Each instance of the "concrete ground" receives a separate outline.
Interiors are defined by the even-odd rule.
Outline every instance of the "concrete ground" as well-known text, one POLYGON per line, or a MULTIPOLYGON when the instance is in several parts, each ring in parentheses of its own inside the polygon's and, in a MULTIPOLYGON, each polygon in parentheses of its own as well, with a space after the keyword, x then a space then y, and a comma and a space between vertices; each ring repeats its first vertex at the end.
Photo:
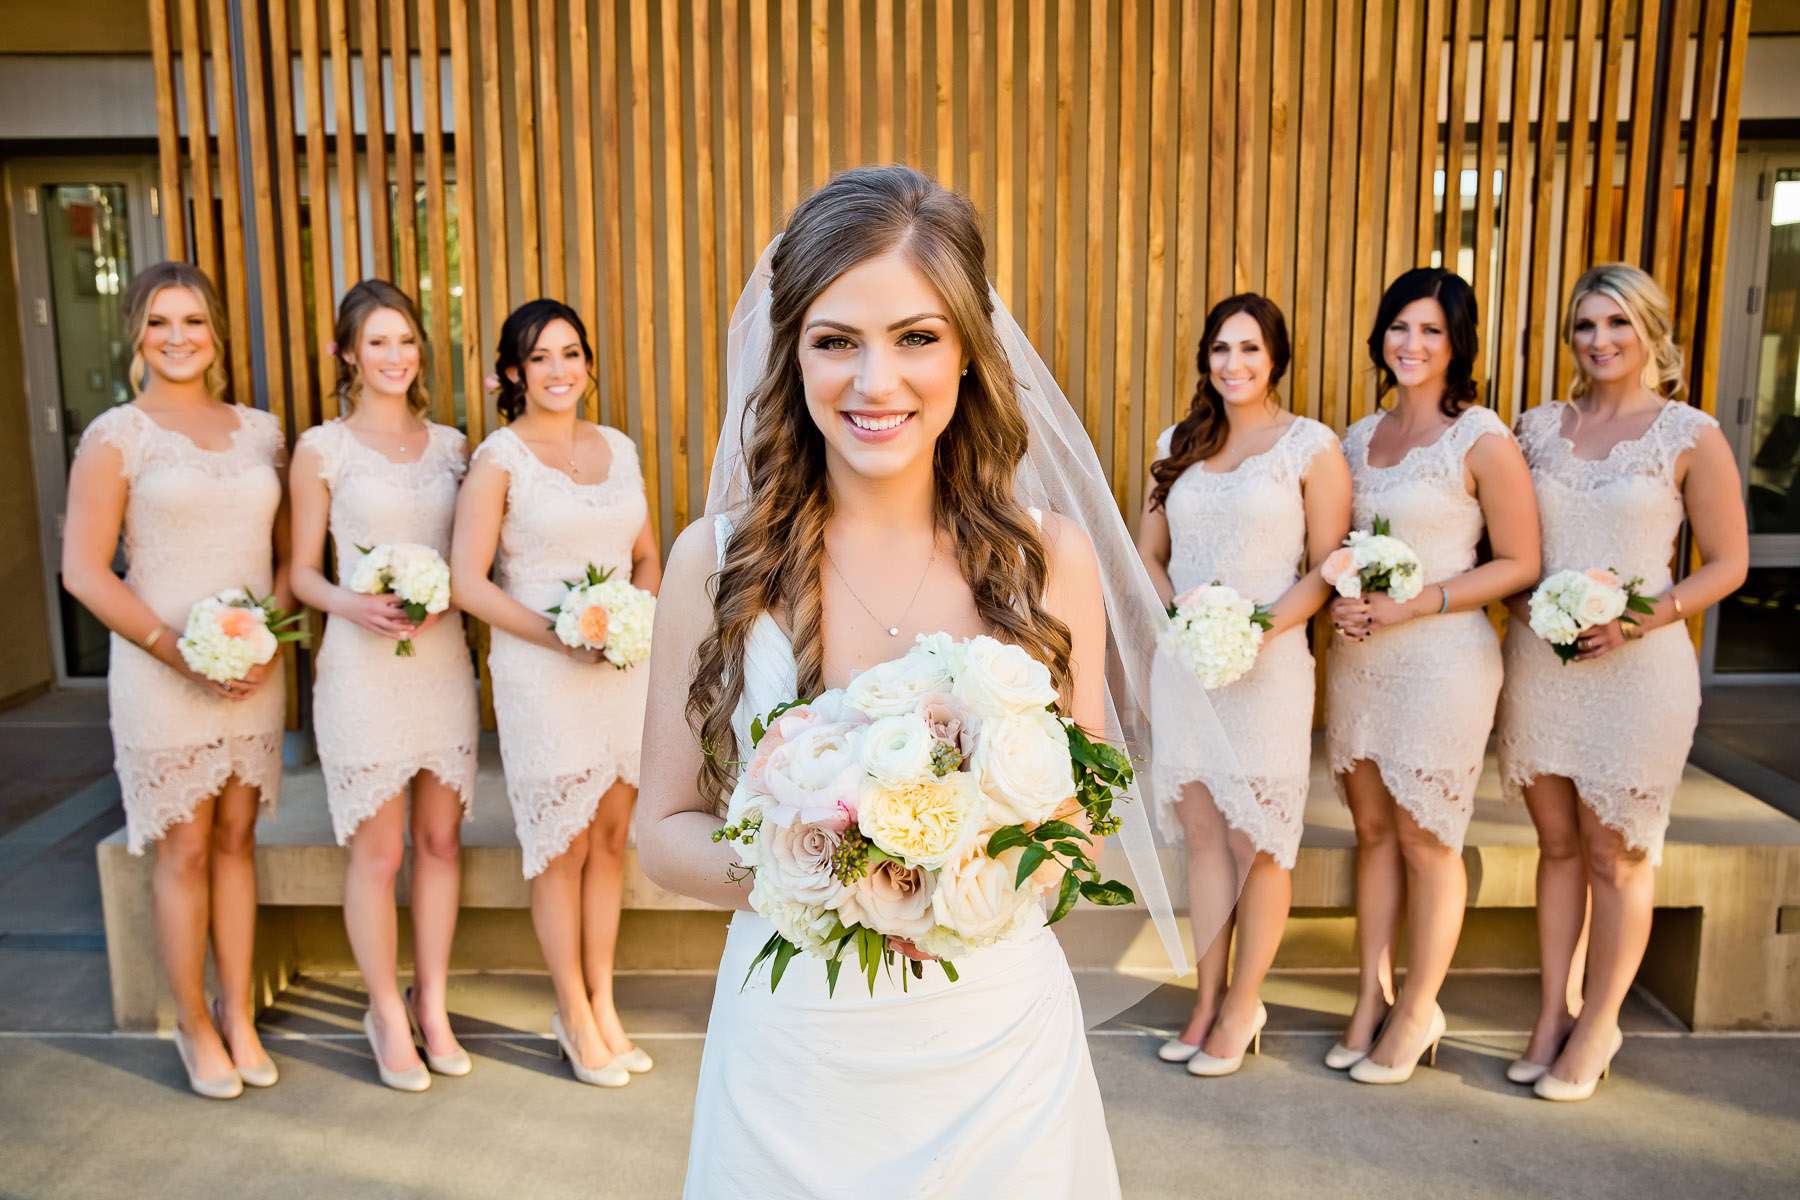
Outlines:
MULTIPOLYGON (((619 981, 625 1024, 658 1061, 657 1070, 614 1092, 574 1084, 544 1034, 552 1001, 546 978, 528 972, 455 977, 451 1008, 477 1070, 416 1097, 381 1089, 357 1025, 364 1004, 355 975, 301 978, 265 1017, 265 1036, 284 1074, 280 1086, 225 1105, 191 1096, 168 1040, 112 1033, 93 846, 120 823, 107 758, 103 703, 57 696, 0 716, 0 1020, 0 1197, 440 1197, 662 1197, 678 1195, 712 977, 703 973, 638 973, 619 981)), ((1089 1035, 1126 1197, 1518 1195, 1789 1197, 1800 1183, 1800 1036, 1693 1036, 1643 993, 1632 997, 1618 1072, 1587 1105, 1550 1105, 1503 1081, 1503 1064, 1521 1048, 1537 991, 1531 974, 1457 972, 1444 989, 1451 1030, 1438 1063, 1401 1088, 1359 1088, 1319 1064, 1348 1007, 1350 977, 1335 973, 1280 973, 1265 990, 1273 1017, 1262 1055, 1229 1080, 1197 1080, 1154 1059, 1154 1048, 1183 1015, 1191 994, 1173 986, 1089 1035)))

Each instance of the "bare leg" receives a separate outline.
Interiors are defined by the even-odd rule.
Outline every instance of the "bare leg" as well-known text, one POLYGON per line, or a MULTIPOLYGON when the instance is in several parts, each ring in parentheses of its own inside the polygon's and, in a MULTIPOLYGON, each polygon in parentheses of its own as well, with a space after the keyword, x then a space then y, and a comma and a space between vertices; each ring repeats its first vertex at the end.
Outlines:
POLYGON ((1466 871, 1460 854, 1444 846, 1434 835, 1420 827, 1408 812, 1398 808, 1396 816, 1407 881, 1407 975, 1391 1017, 1369 1058, 1378 1066, 1391 1066, 1408 1059, 1424 1044, 1442 983, 1451 963, 1462 926, 1467 890, 1466 871))
POLYGON ((1588 879, 1583 861, 1577 797, 1571 781, 1561 776, 1542 776, 1523 790, 1537 832, 1539 858, 1536 875, 1536 916, 1540 955, 1540 1009, 1523 1058, 1532 1063, 1548 1064, 1555 1059, 1574 1024, 1576 1009, 1570 1006, 1578 947, 1585 927, 1588 879))
POLYGON ((590 840, 585 833, 577 835, 565 852, 549 862, 543 872, 529 882, 533 926, 551 976, 561 1021, 584 1067, 599 1069, 612 1058, 596 1026, 583 975, 581 958, 582 936, 581 882, 590 840))
POLYGON ((1175 809, 1183 827, 1187 866, 1188 908, 1196 961, 1197 979, 1194 1007, 1179 1039, 1191 1045, 1199 1045, 1213 1024, 1227 981, 1229 951, 1233 935, 1233 906, 1238 896, 1239 882, 1227 840, 1227 828, 1206 786, 1193 782, 1185 787, 1175 809))
POLYGON ((236 1063, 252 1067, 266 1057, 252 1018, 254 944, 257 913, 254 848, 259 791, 232 779, 217 797, 212 828, 211 891, 212 942, 221 993, 225 1037, 236 1063))
POLYGON ((1342 1043, 1354 1051, 1369 1047, 1395 998, 1394 953, 1406 883, 1396 823, 1396 807, 1373 761, 1359 759, 1342 779, 1356 832, 1356 924, 1359 958, 1358 994, 1342 1043))
POLYGON ((414 1006, 428 1050, 437 1055, 451 1055, 460 1048, 450 1028, 447 1012, 447 975, 460 904, 460 826, 465 812, 458 792, 430 772, 421 772, 413 779, 413 863, 411 895, 415 969, 413 991, 414 1006))
POLYGON ((623 1054, 634 1048, 619 1019, 614 996, 614 968, 622 904, 624 855, 637 788, 617 781, 600 799, 595 819, 588 831, 589 849, 581 886, 583 970, 594 1019, 611 1055, 623 1054))
POLYGON ((171 826, 156 844, 152 878, 152 905, 159 952, 173 993, 177 1023, 194 1054, 196 1075, 205 1080, 225 1078, 234 1066, 206 1005, 204 975, 209 922, 211 828, 216 801, 210 798, 199 803, 191 820, 171 826))
POLYGON ((1620 834, 1603 824, 1585 804, 1578 808, 1592 896, 1591 942, 1584 1008, 1560 1056, 1553 1063, 1552 1074, 1565 1081, 1580 1082, 1597 1077, 1605 1064, 1619 1020, 1620 1011, 1641 964, 1652 924, 1654 872, 1645 852, 1628 848, 1620 834))
POLYGON ((392 1071, 407 1071, 420 1065, 396 981, 397 925, 395 882, 403 860, 406 800, 403 792, 397 793, 357 827, 349 842, 350 856, 345 885, 344 918, 351 947, 364 980, 380 1046, 380 1061, 392 1071))
POLYGON ((1279 947, 1291 903, 1291 874, 1266 853, 1256 854, 1237 905, 1235 962, 1231 980, 1203 1049, 1211 1056, 1228 1058, 1242 1052, 1249 1043, 1260 1003, 1260 990, 1279 947))

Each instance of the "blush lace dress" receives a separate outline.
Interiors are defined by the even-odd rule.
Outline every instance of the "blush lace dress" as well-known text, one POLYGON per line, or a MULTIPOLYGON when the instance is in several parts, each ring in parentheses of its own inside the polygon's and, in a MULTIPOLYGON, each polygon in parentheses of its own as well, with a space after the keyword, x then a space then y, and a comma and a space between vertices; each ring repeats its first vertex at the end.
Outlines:
MULTIPOLYGON (((459 792, 466 816, 474 796, 478 718, 474 673, 460 614, 452 607, 432 628, 413 638, 414 656, 397 656, 394 643, 340 617, 328 617, 315 675, 314 724, 334 831, 339 844, 347 844, 357 827, 400 792, 419 771, 428 771, 459 792)), ((320 478, 331 492, 330 529, 335 546, 338 580, 348 585, 364 547, 403 542, 430 546, 448 559, 458 487, 467 465, 467 441, 457 429, 432 423, 423 455, 415 462, 399 463, 361 442, 340 419, 307 430, 298 444, 317 452, 320 478)))
MULTIPOLYGON (((173 630, 183 630, 192 604, 228 587, 245 587, 264 597, 273 587, 273 527, 281 498, 287 447, 279 419, 258 409, 234 407, 239 424, 228 448, 210 452, 128 403, 100 414, 84 431, 77 455, 103 443, 118 450, 128 491, 122 534, 127 586, 173 630)), ((110 639, 108 693, 115 762, 126 812, 129 850, 139 855, 172 826, 190 820, 200 802, 217 794, 232 777, 259 790, 262 809, 273 812, 279 794, 286 691, 280 654, 262 684, 244 701, 228 701, 181 675, 116 633, 110 639)))
MULTIPOLYGON (((1573 780, 1583 803, 1630 845, 1659 863, 1671 802, 1695 734, 1701 686, 1694 647, 1683 622, 1665 625, 1593 661, 1564 663, 1524 622, 1512 621, 1505 642, 1506 679, 1498 726, 1502 779, 1508 797, 1521 800, 1524 786, 1543 775, 1560 775, 1573 780)), ((1556 402, 1529 411, 1519 419, 1519 441, 1529 464, 1541 514, 1544 576, 1565 569, 1612 568, 1624 579, 1642 576, 1642 593, 1653 598, 1671 586, 1670 564, 1686 508, 1676 482, 1678 461, 1705 429, 1718 426, 1712 417, 1684 402, 1668 402, 1640 437, 1620 442, 1599 460, 1579 459, 1562 431, 1569 404, 1556 402)))
MULTIPOLYGON (((1395 802, 1448 849, 1460 851, 1469 823, 1503 676, 1499 642, 1483 609, 1422 616, 1382 630, 1360 643, 1334 634, 1327 662, 1327 737, 1331 768, 1342 795, 1342 776, 1359 760, 1373 761, 1395 802)), ((1353 483, 1353 528, 1368 530, 1378 516, 1389 520, 1393 533, 1418 553, 1427 590, 1474 567, 1485 524, 1481 506, 1463 485, 1466 453, 1484 436, 1512 436, 1492 410, 1472 405, 1431 444, 1412 449, 1396 464, 1383 468, 1368 464, 1368 442, 1385 413, 1379 412, 1353 424, 1343 439, 1353 483)))
MULTIPOLYGON (((1302 417, 1291 422, 1268 450, 1244 460, 1231 472, 1212 472, 1195 463, 1171 487, 1165 504, 1171 543, 1169 574, 1177 594, 1215 581, 1231 587, 1257 605, 1272 605, 1296 582, 1305 569, 1306 523, 1301 485, 1316 456, 1337 446, 1337 436, 1324 424, 1302 417)), ((1303 626, 1266 640, 1252 669, 1240 679, 1208 694, 1235 751, 1240 772, 1199 776, 1230 825, 1284 867, 1292 869, 1301 837, 1310 772, 1315 673, 1303 626)), ((1159 822, 1166 837, 1177 838, 1181 830, 1171 801, 1186 780, 1162 779, 1157 788, 1159 822)), ((1165 431, 1156 445, 1159 458, 1168 456, 1173 429, 1165 431)))
MULTIPOLYGON (((495 628, 489 658, 504 769, 526 878, 536 877, 592 823, 600 798, 616 781, 637 784, 648 680, 646 666, 620 670, 605 662, 589 664, 495 628)), ((560 602, 566 581, 581 578, 588 564, 630 578, 633 545, 648 513, 635 444, 619 430, 600 426, 613 456, 606 479, 584 484, 542 463, 510 428, 501 427, 475 453, 507 472, 509 481, 496 565, 496 583, 525 607, 543 613, 560 602)))

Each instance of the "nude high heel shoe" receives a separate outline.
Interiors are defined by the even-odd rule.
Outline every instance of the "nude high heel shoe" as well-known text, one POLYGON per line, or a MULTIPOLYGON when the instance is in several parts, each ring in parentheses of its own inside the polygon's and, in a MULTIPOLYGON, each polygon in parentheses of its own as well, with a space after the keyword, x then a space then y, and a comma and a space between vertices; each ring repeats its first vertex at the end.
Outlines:
POLYGON ((576 1079, 585 1084, 603 1087, 621 1087, 629 1083, 631 1076, 629 1070, 617 1057, 598 1068, 589 1068, 582 1063, 560 1019, 560 1012, 553 1011, 550 1023, 551 1030, 558 1044, 560 1057, 566 1058, 576 1079))
POLYGON ((178 1025, 173 1032, 173 1039, 191 1090, 196 1094, 205 1098, 219 1100, 228 1100, 238 1098, 243 1093, 243 1081, 235 1070, 225 1077, 213 1079, 202 1079, 195 1072, 193 1057, 186 1038, 178 1025))
POLYGON ((624 1066, 630 1074, 641 1074, 649 1072, 654 1066, 654 1061, 650 1055, 640 1047, 633 1046, 633 1048, 617 1056, 614 1061, 619 1064, 624 1066))
MULTIPOLYGON (((1199 1077, 1220 1077, 1232 1074, 1240 1069, 1245 1056, 1245 1051, 1229 1058, 1213 1057, 1199 1048, 1186 1062, 1186 1070, 1191 1075, 1199 1077)), ((1260 1054, 1260 1038, 1268 1017, 1267 1008, 1259 1003, 1250 1040, 1246 1049, 1249 1054, 1260 1054)))
POLYGON ((1379 1039, 1386 1023, 1388 1013, 1392 1012, 1391 1005, 1377 1026, 1368 1048, 1361 1050, 1350 1049, 1342 1040, 1335 1043, 1328 1051, 1324 1059, 1324 1065, 1329 1069, 1336 1071, 1347 1071, 1368 1055, 1370 1050, 1379 1039))
POLYGON ((1508 1081, 1523 1086, 1533 1085, 1549 1071, 1549 1064, 1540 1064, 1521 1058, 1510 1063, 1506 1069, 1505 1076, 1508 1081))
POLYGON ((390 1070, 382 1060, 372 1010, 364 1010, 363 1027, 372 1052, 381 1082, 389 1088, 411 1093, 425 1092, 430 1086, 430 1074, 426 1067, 422 1064, 403 1070, 390 1070))
POLYGON ((1582 1082, 1572 1082, 1561 1079, 1547 1072, 1536 1080, 1533 1089, 1536 1096, 1546 1100, 1562 1102, 1581 1102, 1592 1097, 1599 1081, 1609 1077, 1612 1062, 1623 1045, 1622 1031, 1615 1030, 1612 1048, 1598 1077, 1582 1082))
POLYGON ((403 991, 403 1000, 408 1016, 409 1024, 417 1042, 423 1048, 425 1060, 431 1072, 451 1077, 463 1077, 472 1072, 472 1062, 468 1054, 460 1045, 451 1053, 443 1055, 432 1054, 417 1017, 412 988, 410 986, 403 991))
MULTIPOLYGON (((244 1085, 259 1088, 273 1087, 279 1081, 279 1072, 271 1057, 265 1052, 260 1061, 249 1068, 237 1068, 238 1074, 244 1085)), ((213 1012, 215 1024, 220 1030, 222 1035, 224 1024, 222 1018, 222 998, 215 998, 213 1004, 213 1012)))
POLYGON ((1179 1064, 1187 1062, 1200 1052, 1200 1044, 1189 1044, 1177 1038, 1170 1038, 1163 1043, 1157 1052, 1157 1057, 1164 1062, 1179 1064))
POLYGON ((1411 1061, 1384 1068, 1366 1056, 1349 1069, 1350 1078, 1363 1084, 1393 1085, 1407 1082, 1413 1074, 1421 1058, 1434 1067, 1438 1045, 1446 1030, 1446 1019, 1440 1007, 1434 1007, 1425 1043, 1411 1061))

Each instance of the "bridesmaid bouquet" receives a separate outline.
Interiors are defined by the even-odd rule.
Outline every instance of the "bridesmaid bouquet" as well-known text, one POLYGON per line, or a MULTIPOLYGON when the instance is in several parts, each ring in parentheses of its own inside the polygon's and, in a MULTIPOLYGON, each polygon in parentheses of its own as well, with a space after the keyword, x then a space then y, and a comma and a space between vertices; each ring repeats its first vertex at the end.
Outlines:
POLYGON ((1321 576, 1343 597, 1356 598, 1370 591, 1384 591, 1396 602, 1403 603, 1417 596, 1422 589, 1421 564, 1413 548, 1391 534, 1391 526, 1385 518, 1376 516, 1371 531, 1351 531, 1341 548, 1331 554, 1321 566, 1321 576))
POLYGON ((1233 589, 1215 582, 1211 585, 1196 587, 1176 597, 1168 609, 1172 622, 1161 639, 1177 658, 1198 676, 1206 690, 1218 690, 1238 680, 1253 667, 1266 631, 1273 625, 1270 610, 1253 604, 1233 589))
POLYGON ((1637 624, 1631 613, 1651 613, 1654 605, 1640 592, 1641 576, 1622 582, 1615 572, 1596 568, 1585 571, 1561 570, 1544 579, 1533 592, 1529 604, 1531 630, 1550 645, 1565 665, 1578 655, 1577 639, 1588 630, 1616 620, 1637 624))
MULTIPOLYGON (((898 955, 889 939, 908 940, 957 980, 952 958, 1061 920, 1081 897, 1104 907, 1129 904, 1135 897, 1125 884, 1102 879, 1088 851, 1091 835, 1106 836, 1119 826, 1111 805, 1133 777, 1128 757, 1054 712, 1057 693, 1048 670, 1021 649, 985 636, 964 640, 923 635, 906 655, 863 671, 846 687, 782 705, 751 724, 753 750, 728 805, 726 824, 713 838, 731 842, 753 883, 749 903, 776 928, 749 969, 772 959, 771 991, 798 953, 823 959, 830 992, 851 952, 872 993, 877 973, 898 955)), ((910 974, 922 978, 922 963, 912 960, 910 974)))
POLYGON ((287 614, 274 605, 272 596, 257 601, 248 589, 231 587, 202 600, 190 608, 184 632, 176 644, 188 667, 211 681, 223 683, 245 678, 254 667, 270 662, 282 642, 306 640, 307 633, 294 627, 303 619, 300 613, 287 614))
MULTIPOLYGON (((356 546, 363 556, 354 570, 350 584, 350 591, 368 595, 394 594, 399 598, 410 621, 420 625, 428 615, 446 611, 450 600, 450 573, 447 565, 435 549, 420 544, 396 543, 371 547, 356 546)), ((403 639, 396 645, 396 656, 413 656, 415 647, 410 639, 403 639)))
POLYGON ((572 648, 598 650, 616 669, 627 669, 639 665, 649 657, 656 599, 649 593, 630 584, 627 580, 617 579, 612 568, 602 571, 589 564, 582 579, 565 582, 566 590, 561 603, 547 611, 555 618, 550 627, 564 644, 572 648))

